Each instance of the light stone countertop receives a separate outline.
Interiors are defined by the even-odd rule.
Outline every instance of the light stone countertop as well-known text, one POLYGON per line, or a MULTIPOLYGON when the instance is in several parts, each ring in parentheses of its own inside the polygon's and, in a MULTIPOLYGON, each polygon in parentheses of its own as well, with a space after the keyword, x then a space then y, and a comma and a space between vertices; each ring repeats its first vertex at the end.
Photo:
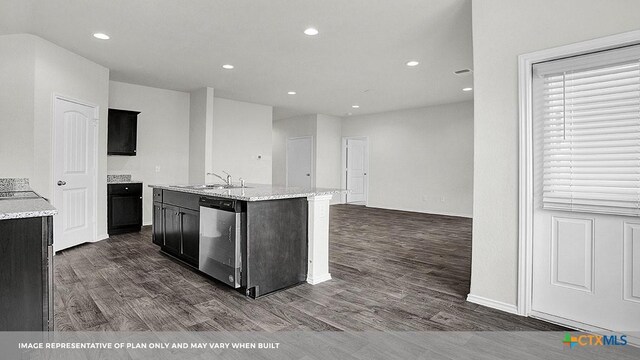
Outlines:
POLYGON ((132 180, 132 176, 129 174, 122 174, 118 175, 107 175, 107 184, 125 184, 130 183, 134 184, 141 183, 143 182, 141 181, 132 180))
POLYGON ((143 183, 142 181, 130 180, 129 181, 125 180, 111 180, 113 181, 108 181, 107 184, 134 184, 143 183))
POLYGON ((188 187, 190 185, 149 185, 149 187, 161 189, 188 193, 206 196, 211 196, 246 201, 260 201, 295 198, 346 193, 348 190, 325 188, 307 188, 278 186, 259 184, 247 184, 245 188, 225 189, 196 189, 188 187))
MULTIPOLYGON (((32 197, 28 198, 14 197, 16 198, 6 198, 0 199, 0 220, 52 216, 57 214, 57 210, 47 201, 43 197, 35 198, 32 197)), ((28 178, 0 178, 0 192, 20 192, 31 191, 28 178)))
POLYGON ((48 202, 44 198, 30 199, 6 199, 0 200, 0 220, 26 218, 50 216, 57 214, 57 210, 48 202))

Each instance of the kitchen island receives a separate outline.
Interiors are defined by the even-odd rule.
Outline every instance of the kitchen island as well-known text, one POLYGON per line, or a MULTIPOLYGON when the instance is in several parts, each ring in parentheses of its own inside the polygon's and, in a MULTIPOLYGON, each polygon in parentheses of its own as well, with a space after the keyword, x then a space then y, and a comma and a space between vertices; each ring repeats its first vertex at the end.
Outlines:
POLYGON ((344 191, 336 189, 303 188, 248 184, 244 187, 212 184, 208 185, 150 185, 153 189, 153 241, 166 254, 178 259, 202 272, 243 292, 249 296, 256 297, 303 282, 315 284, 331 279, 328 264, 329 203, 333 196, 344 191))

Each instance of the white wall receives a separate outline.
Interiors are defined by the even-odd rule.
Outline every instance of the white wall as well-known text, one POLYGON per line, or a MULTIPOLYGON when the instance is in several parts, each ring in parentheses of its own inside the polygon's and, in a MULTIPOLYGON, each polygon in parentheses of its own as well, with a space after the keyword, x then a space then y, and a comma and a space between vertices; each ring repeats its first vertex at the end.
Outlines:
POLYGON ((193 90, 190 94, 189 137, 189 183, 194 184, 200 184, 205 183, 205 177, 206 173, 211 172, 213 145, 213 113, 214 89, 209 87, 193 90))
POLYGON ((190 99, 190 93, 161 89, 112 81, 109 84, 109 108, 139 111, 137 132, 138 136, 136 156, 108 156, 108 174, 131 174, 134 180, 143 181, 143 225, 149 225, 152 221, 152 212, 153 206, 152 189, 147 186, 153 184, 184 184, 189 181, 190 99), (160 171, 155 172, 158 166, 160 171))
POLYGON ((30 35, 0 35, 0 89, 0 178, 9 177, 22 177, 33 178, 34 106, 35 61, 35 45, 30 35))
POLYGON ((60 95, 98 106, 99 110, 98 140, 98 185, 96 190, 97 200, 97 229, 98 239, 106 238, 107 232, 107 202, 106 181, 99 181, 106 178, 107 170, 107 122, 109 82, 109 70, 106 68, 43 39, 33 36, 36 46, 35 63, 34 130, 34 175, 31 181, 32 187, 42 195, 48 198, 53 199, 54 186, 52 155, 51 157, 53 125, 52 119, 53 95, 60 95))
POLYGON ((474 209, 471 294, 510 304, 516 304, 517 296, 518 205, 518 105, 517 56, 521 54, 627 31, 640 29, 640 2, 633 0, 601 1, 566 0, 509 1, 486 0, 473 2, 474 93, 475 101, 475 136, 474 209))
MULTIPOLYGON (((1 48, 14 51, 2 52, 3 66, 0 73, 4 81, 0 82, 2 109, 0 113, 2 117, 3 132, 0 138, 5 145, 1 146, 0 165, 2 176, 10 177, 21 176, 29 177, 32 188, 43 196, 51 199, 53 194, 52 131, 52 112, 54 95, 61 95, 95 105, 99 107, 98 162, 98 178, 105 179, 107 170, 106 155, 108 84, 109 70, 84 58, 36 36, 25 34, 0 37, 1 48), (4 124, 13 131, 4 133, 4 124), (31 122, 31 124, 15 123, 18 121, 31 122), (4 146, 12 148, 5 150, 4 146)), ((97 193, 97 226, 98 238, 106 238, 106 182, 99 182, 97 193)))
MULTIPOLYGON (((218 98, 214 98, 213 109, 213 146, 212 171, 223 176, 222 171, 226 171, 232 175, 235 183, 241 177, 249 183, 271 184, 272 178, 272 107, 263 105, 218 98)), ((207 176, 207 182, 217 182, 220 180, 212 176, 207 176)))
MULTIPOLYGON (((341 188, 341 160, 342 152, 341 148, 342 144, 342 119, 338 117, 319 114, 317 116, 315 149, 316 153, 315 162, 315 186, 322 188, 341 188)), ((340 196, 336 195, 332 198, 332 203, 337 203, 341 201, 340 196)))
POLYGON ((367 136, 369 144, 369 181, 368 206, 438 214, 472 217, 473 159, 473 102, 463 102, 451 104, 344 118, 342 125, 342 136, 367 136))
POLYGON ((298 137, 309 136, 313 137, 313 152, 314 170, 312 182, 316 187, 335 188, 340 188, 341 184, 340 170, 341 164, 341 144, 342 118, 321 114, 309 114, 278 120, 273 122, 273 184, 286 185, 286 147, 287 139, 298 137))
MULTIPOLYGON (((272 181, 274 185, 279 185, 284 186, 286 183, 286 147, 287 139, 296 137, 311 136, 314 138, 314 152, 313 157, 315 160, 316 132, 317 115, 303 115, 285 119, 277 120, 273 122, 273 164, 272 181)), ((312 183, 315 183, 315 179, 312 179, 312 183)))

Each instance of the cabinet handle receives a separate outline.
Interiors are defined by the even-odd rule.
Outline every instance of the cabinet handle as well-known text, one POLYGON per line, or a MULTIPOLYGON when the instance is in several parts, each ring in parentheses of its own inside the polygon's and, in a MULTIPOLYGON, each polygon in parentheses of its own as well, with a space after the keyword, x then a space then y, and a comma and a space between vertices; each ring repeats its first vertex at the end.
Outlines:
POLYGON ((142 199, 142 197, 139 197, 139 199, 142 199))

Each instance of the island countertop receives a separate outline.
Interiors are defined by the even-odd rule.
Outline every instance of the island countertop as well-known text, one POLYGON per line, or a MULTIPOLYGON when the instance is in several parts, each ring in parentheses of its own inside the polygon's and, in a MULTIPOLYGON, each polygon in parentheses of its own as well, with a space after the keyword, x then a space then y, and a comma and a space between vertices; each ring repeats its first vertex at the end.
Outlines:
POLYGON ((296 198, 325 195, 333 195, 347 192, 347 190, 327 188, 309 188, 293 187, 258 184, 248 184, 243 188, 220 189, 212 188, 197 188, 197 185, 149 185, 149 187, 160 189, 189 193, 206 196, 211 196, 246 201, 261 201, 296 198))

